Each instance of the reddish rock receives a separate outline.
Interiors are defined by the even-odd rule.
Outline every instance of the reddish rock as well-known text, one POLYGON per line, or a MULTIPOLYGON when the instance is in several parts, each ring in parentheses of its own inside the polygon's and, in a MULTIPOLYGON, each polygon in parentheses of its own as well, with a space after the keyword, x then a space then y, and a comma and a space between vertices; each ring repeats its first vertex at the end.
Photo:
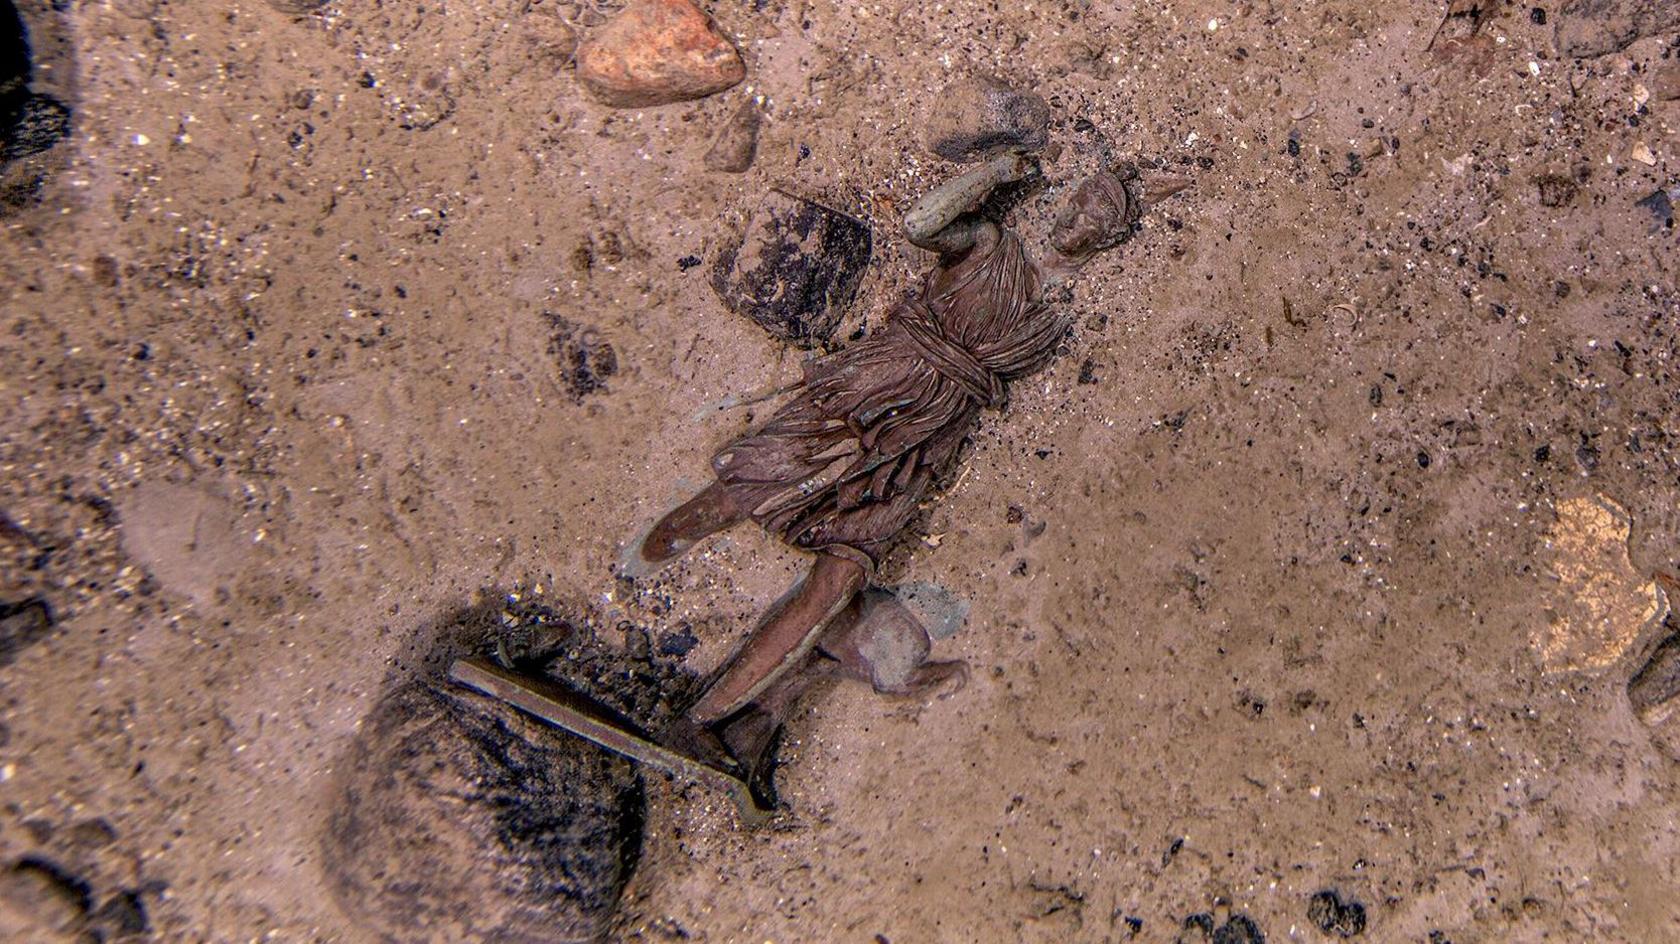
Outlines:
POLYGON ((595 32, 577 49, 577 70, 580 81, 595 99, 614 107, 641 107, 695 99, 719 92, 741 82, 746 70, 734 46, 718 32, 711 19, 687 0, 639 0, 595 32))

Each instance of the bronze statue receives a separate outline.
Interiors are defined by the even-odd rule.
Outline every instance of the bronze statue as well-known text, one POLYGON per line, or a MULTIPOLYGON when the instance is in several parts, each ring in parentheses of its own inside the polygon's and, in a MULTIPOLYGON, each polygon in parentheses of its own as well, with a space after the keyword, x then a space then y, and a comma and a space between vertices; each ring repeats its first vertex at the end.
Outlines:
POLYGON ((673 726, 648 735, 582 696, 481 660, 462 660, 451 669, 453 677, 617 752, 709 783, 732 794, 747 822, 761 822, 767 811, 766 762, 785 712, 812 680, 832 671, 868 682, 883 693, 924 695, 946 684, 959 689, 968 676, 962 662, 927 662, 932 640, 922 623, 889 592, 869 588, 876 567, 987 408, 1001 407, 1008 383, 1046 365, 1067 331, 1070 316, 1042 304, 1046 289, 1075 273, 1087 259, 1127 237, 1144 207, 1188 185, 1165 175, 1144 183, 1132 169, 1102 170, 1080 184, 1056 220, 1043 261, 1031 260, 1015 234, 980 215, 981 205, 995 189, 1024 179, 1036 166, 1022 153, 994 158, 928 193, 904 218, 909 240, 942 255, 919 292, 895 305, 883 328, 852 347, 812 362, 784 405, 757 429, 729 443, 712 458, 715 482, 658 521, 636 550, 638 573, 672 560, 709 535, 751 518, 790 545, 816 555, 808 575, 774 604, 673 726))
MULTIPOLYGON (((768 737, 814 669, 835 669, 890 693, 923 694, 949 681, 959 689, 967 676, 962 662, 923 662, 932 644, 924 627, 888 593, 867 592, 876 567, 986 409, 1003 405, 1007 383, 1045 366, 1068 330, 1069 316, 1041 303, 1046 288, 1071 274, 1094 253, 1124 239, 1141 210, 1133 171, 1101 171, 1081 184, 1056 222, 1045 262, 1036 265, 1013 233, 979 215, 980 205, 995 188, 1022 179, 1034 166, 1023 154, 997 157, 929 193, 904 217, 910 241, 943 254, 918 293, 898 303, 882 329, 848 349, 812 362, 789 401, 760 427, 728 444, 711 460, 716 482, 659 520, 638 549, 647 566, 668 562, 710 534, 751 518, 790 545, 817 555, 808 575, 766 614, 664 742, 722 767, 753 766, 768 737), (891 667, 871 657, 876 650, 899 654, 891 667), (881 632, 896 636, 892 646, 870 644, 881 632)), ((1164 177, 1149 196, 1160 198, 1184 186, 1164 177)))

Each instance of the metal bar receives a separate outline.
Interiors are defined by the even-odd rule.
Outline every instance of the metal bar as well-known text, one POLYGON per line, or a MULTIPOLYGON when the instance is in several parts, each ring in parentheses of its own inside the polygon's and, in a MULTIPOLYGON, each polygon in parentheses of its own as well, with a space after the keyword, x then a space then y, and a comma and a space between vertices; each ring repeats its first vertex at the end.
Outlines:
POLYGON ((516 673, 479 658, 465 658, 452 663, 449 674, 453 680, 627 758, 703 784, 728 795, 735 804, 743 824, 754 828, 767 820, 771 812, 758 806, 746 782, 733 775, 654 741, 614 711, 560 684, 516 673))

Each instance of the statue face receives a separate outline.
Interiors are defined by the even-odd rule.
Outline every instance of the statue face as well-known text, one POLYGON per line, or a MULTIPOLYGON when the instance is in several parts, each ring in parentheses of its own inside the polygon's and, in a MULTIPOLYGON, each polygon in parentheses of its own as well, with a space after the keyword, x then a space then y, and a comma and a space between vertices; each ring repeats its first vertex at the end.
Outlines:
POLYGON ((1100 172, 1081 183, 1058 217, 1051 234, 1051 245, 1063 255, 1076 260, 1081 260, 1120 241, 1128 234, 1133 217, 1129 197, 1123 184, 1112 173, 1100 172))

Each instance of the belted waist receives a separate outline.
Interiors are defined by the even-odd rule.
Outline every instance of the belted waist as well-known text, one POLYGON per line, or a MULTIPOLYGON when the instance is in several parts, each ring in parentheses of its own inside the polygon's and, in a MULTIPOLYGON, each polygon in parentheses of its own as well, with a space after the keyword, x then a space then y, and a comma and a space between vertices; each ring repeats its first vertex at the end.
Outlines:
POLYGON ((919 299, 907 299, 896 313, 896 320, 936 372, 961 387, 975 400, 990 408, 1002 403, 1005 393, 1005 380, 971 351, 945 334, 931 308, 919 299))

